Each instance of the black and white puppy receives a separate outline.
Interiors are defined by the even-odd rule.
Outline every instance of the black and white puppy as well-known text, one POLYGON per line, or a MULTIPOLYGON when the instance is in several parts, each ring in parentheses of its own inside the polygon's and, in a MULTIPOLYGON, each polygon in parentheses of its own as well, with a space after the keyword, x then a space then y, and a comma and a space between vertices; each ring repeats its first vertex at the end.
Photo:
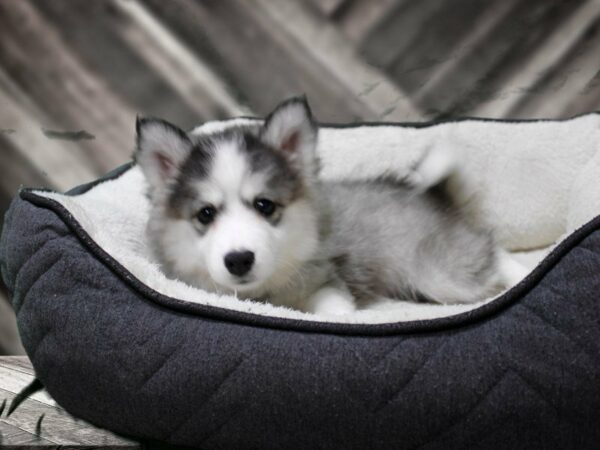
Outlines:
POLYGON ((415 170, 411 179, 418 180, 421 190, 389 178, 362 182, 326 182, 319 180, 319 167, 316 151, 318 129, 305 98, 293 98, 280 104, 264 121, 209 134, 188 134, 171 124, 159 119, 139 119, 137 123, 137 144, 136 159, 150 186, 151 211, 147 231, 154 253, 167 275, 206 290, 269 302, 311 312, 342 314, 381 298, 454 303, 473 302, 494 294, 524 275, 522 268, 497 247, 490 232, 472 225, 444 194, 438 182, 446 176, 452 165, 437 153, 415 170))

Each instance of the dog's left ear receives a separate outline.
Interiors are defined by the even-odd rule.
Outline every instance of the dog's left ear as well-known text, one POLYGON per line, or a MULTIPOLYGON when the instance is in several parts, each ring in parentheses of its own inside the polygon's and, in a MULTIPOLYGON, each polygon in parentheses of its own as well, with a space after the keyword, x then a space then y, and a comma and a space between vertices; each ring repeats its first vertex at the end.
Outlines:
POLYGON ((137 148, 135 154, 135 158, 149 183, 154 187, 164 187, 177 175, 182 164, 189 155, 193 146, 186 133, 174 125, 161 119, 138 117, 136 122, 137 140, 137 148))
POLYGON ((288 99, 279 105, 275 109, 265 120, 261 133, 262 140, 284 155, 291 163, 309 172, 316 170, 316 148, 318 129, 305 96, 288 99))

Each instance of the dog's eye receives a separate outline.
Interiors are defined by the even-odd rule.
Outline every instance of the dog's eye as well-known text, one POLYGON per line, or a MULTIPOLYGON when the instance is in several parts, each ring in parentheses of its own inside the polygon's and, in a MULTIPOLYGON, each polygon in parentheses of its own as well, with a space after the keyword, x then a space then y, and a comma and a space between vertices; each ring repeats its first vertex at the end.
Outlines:
POLYGON ((276 204, 270 200, 262 198, 259 198, 254 201, 253 205, 256 210, 262 215, 266 217, 271 216, 275 212, 276 208, 276 204))
POLYGON ((203 208, 197 213, 196 217, 202 224, 206 225, 212 222, 215 218, 217 212, 215 208, 211 206, 207 206, 203 208))

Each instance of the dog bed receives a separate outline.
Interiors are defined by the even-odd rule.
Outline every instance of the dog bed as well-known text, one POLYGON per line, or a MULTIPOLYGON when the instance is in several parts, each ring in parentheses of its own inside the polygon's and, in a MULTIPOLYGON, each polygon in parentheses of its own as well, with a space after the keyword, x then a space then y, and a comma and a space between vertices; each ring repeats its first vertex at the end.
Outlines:
MULTIPOLYGON (((12 296, 22 339, 38 376, 53 397, 70 412, 100 426, 134 437, 203 448, 597 448, 600 433, 600 216, 600 114, 591 114, 564 121, 499 121, 470 119, 426 124, 367 123, 321 127, 319 149, 325 179, 371 177, 386 175, 401 177, 434 147, 457 154, 461 162, 454 194, 476 216, 490 225, 503 245, 533 269, 523 281, 497 297, 471 305, 437 305, 396 302, 342 316, 319 316, 200 291, 161 274, 147 249, 143 231, 148 209, 143 176, 135 164, 128 164, 101 179, 63 194, 44 190, 22 189, 6 216, 1 243, 2 274, 12 296)), ((253 118, 207 123, 192 132, 205 133, 253 118)))

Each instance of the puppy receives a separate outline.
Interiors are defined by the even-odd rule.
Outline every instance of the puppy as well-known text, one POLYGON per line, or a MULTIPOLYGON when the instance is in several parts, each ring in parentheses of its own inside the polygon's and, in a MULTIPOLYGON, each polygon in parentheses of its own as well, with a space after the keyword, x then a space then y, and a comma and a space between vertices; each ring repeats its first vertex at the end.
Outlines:
POLYGON ((208 134, 188 134, 166 121, 148 118, 138 119, 136 160, 148 180, 151 209, 147 232, 155 255, 167 275, 203 289, 324 314, 344 314, 382 298, 449 303, 468 303, 482 299, 519 280, 525 272, 497 247, 490 232, 469 222, 444 192, 443 185, 455 162, 434 151, 411 175, 409 183, 387 178, 364 181, 325 182, 319 179, 319 166, 316 150, 318 129, 305 98, 292 98, 280 104, 264 121, 208 134))

